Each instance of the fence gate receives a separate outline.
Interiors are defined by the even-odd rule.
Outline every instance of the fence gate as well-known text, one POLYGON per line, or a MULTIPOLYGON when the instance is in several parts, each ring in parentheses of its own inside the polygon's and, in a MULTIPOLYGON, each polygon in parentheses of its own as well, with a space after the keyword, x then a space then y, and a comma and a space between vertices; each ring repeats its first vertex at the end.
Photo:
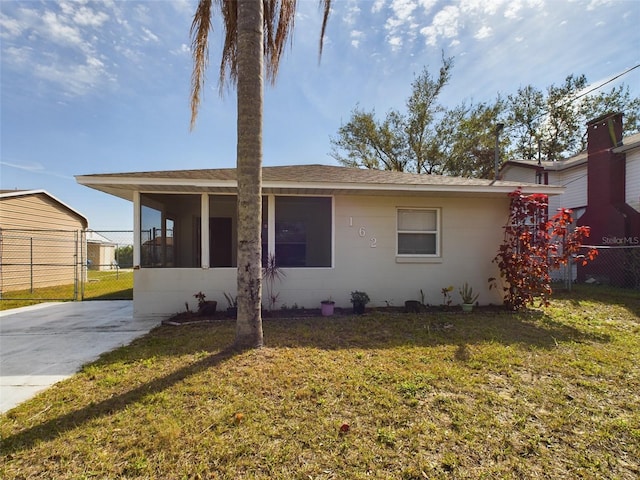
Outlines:
POLYGON ((92 230, 21 230, 0 228, 0 301, 23 300, 36 300, 131 299, 133 283, 132 260, 132 231, 97 232, 92 230))

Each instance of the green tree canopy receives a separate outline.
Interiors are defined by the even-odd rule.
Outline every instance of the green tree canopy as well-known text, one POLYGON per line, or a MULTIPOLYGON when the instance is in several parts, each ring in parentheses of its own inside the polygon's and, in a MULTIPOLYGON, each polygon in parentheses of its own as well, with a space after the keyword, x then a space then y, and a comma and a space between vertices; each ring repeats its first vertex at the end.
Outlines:
POLYGON ((406 111, 390 110, 382 121, 376 119, 375 110, 367 111, 358 105, 352 112, 351 119, 340 127, 336 137, 331 138, 331 155, 343 165, 368 168, 435 174, 488 178, 494 175, 496 125, 501 122, 506 126, 499 138, 499 151, 501 160, 534 159, 539 155, 546 160, 558 160, 578 153, 586 147, 586 122, 610 111, 624 112, 624 136, 640 131, 640 99, 631 97, 628 87, 622 85, 606 92, 592 93, 584 75, 569 75, 561 85, 549 85, 544 92, 530 85, 521 88, 504 98, 499 93, 494 101, 479 103, 462 103, 452 108, 446 108, 438 102, 438 97, 451 78, 453 59, 443 57, 438 77, 431 76, 426 67, 413 81, 411 94, 406 102, 406 111))
POLYGON ((406 103, 406 114, 396 110, 389 111, 383 121, 376 120, 375 110, 367 111, 357 107, 353 110, 351 120, 339 128, 337 137, 331 139, 332 149, 331 155, 343 165, 397 171, 410 171, 429 174, 442 172, 443 168, 435 157, 428 155, 437 134, 433 124, 435 118, 446 110, 438 102, 438 97, 450 78, 453 60, 443 56, 442 63, 437 78, 432 77, 426 67, 412 82, 412 92, 406 103))

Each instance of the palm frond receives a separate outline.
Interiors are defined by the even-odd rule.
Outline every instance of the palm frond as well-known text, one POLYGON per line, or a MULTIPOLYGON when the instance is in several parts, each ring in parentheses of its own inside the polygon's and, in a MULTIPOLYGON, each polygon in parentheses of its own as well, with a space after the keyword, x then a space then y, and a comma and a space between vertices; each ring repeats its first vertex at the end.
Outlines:
MULTIPOLYGON (((277 77, 280 62, 286 43, 292 41, 292 33, 294 28, 297 0, 263 0, 264 12, 264 56, 267 79, 273 84, 277 77)), ((205 83, 205 75, 209 59, 209 33, 212 29, 212 16, 213 0, 199 0, 191 27, 190 34, 192 43, 193 69, 191 83, 191 120, 190 129, 194 128, 203 94, 202 94, 205 83)), ((223 19, 224 37, 219 74, 219 89, 222 96, 226 83, 233 85, 237 84, 237 41, 238 9, 237 0, 215 0, 223 19)), ((324 38, 332 0, 320 0, 320 5, 323 9, 323 19, 320 40, 320 56, 322 53, 324 38)))
POLYGON ((212 0, 200 0, 190 30, 190 36, 192 40, 192 54, 194 63, 191 81, 191 116, 190 129, 194 128, 202 95, 202 90, 205 83, 205 74, 209 59, 208 36, 211 29, 211 14, 212 0))
POLYGON ((320 0, 320 5, 323 10, 323 18, 320 37, 319 44, 319 60, 322 54, 324 43, 324 39, 326 31, 327 24, 331 8, 331 0, 320 0))
POLYGON ((294 28, 297 0, 264 0, 264 27, 265 37, 264 46, 266 74, 268 80, 273 84, 276 79, 282 54, 287 41, 292 42, 292 33, 294 28))
POLYGON ((220 94, 222 94, 227 78, 232 86, 237 83, 237 41, 238 11, 237 0, 218 0, 223 18, 223 23, 225 31, 225 35, 221 58, 219 77, 219 86, 220 94))

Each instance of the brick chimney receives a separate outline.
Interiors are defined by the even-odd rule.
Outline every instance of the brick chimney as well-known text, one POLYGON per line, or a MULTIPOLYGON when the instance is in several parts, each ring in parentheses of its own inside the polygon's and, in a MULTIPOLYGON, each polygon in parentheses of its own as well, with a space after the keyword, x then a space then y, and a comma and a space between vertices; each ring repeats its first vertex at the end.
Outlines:
POLYGON ((625 202, 625 160, 624 155, 613 154, 612 149, 622 144, 622 113, 606 114, 587 123, 588 180, 588 209, 601 210, 608 210, 612 207, 621 207, 625 202))
MULTIPOLYGON (((588 182, 587 207, 577 224, 591 226, 591 234, 587 242, 592 245, 601 245, 607 247, 625 245, 625 239, 630 238, 640 215, 635 210, 625 203, 625 155, 612 151, 616 147, 622 145, 622 113, 609 113, 587 123, 588 182)), ((596 261, 579 270, 579 280, 584 281, 589 277, 618 286, 623 286, 627 284, 624 271, 624 250, 612 248, 600 250, 596 261)))

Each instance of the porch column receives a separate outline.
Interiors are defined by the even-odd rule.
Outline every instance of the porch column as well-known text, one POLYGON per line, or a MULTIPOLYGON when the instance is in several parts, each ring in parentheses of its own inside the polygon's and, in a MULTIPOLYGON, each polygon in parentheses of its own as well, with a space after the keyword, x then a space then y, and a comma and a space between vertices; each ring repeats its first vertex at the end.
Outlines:
POLYGON ((275 255, 276 230, 275 225, 275 195, 272 194, 267 196, 267 216, 268 228, 267 249, 268 255, 275 255))
POLYGON ((201 196, 201 268, 206 269, 210 268, 210 256, 209 221, 209 197, 207 193, 203 193, 201 196))
POLYGON ((141 263, 141 206, 140 191, 134 191, 133 194, 133 266, 139 268, 141 263))

